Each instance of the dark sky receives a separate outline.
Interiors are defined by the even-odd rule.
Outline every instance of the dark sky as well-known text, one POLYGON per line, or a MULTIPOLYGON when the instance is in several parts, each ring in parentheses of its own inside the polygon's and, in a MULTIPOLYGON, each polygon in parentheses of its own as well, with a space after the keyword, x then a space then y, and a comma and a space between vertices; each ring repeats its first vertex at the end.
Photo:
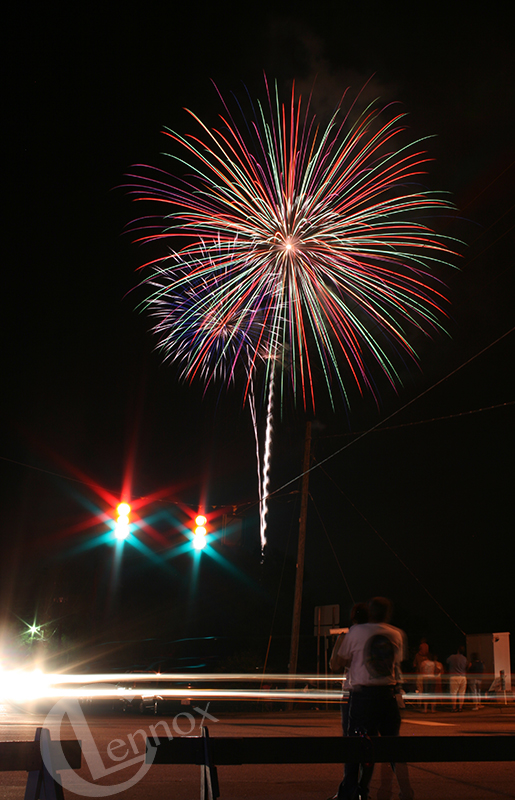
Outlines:
MULTIPOLYGON (((465 633, 514 630, 513 574, 514 552, 513 493, 514 368, 513 237, 513 59, 506 18, 471 15, 465 5, 411 7, 408 16, 397 10, 356 10, 355 4, 295 4, 295 12, 268 11, 265 4, 243 12, 241 4, 141 6, 135 11, 93 13, 87 5, 59 14, 45 6, 27 13, 10 12, 8 55, 3 307, 2 476, 3 617, 10 622, 54 594, 85 595, 111 557, 108 546, 92 566, 77 550, 96 529, 86 527, 96 513, 110 511, 108 496, 118 497, 131 453, 133 499, 162 492, 158 507, 173 518, 178 504, 235 506, 244 519, 247 553, 234 556, 245 578, 231 583, 221 573, 206 580, 211 592, 223 596, 225 621, 236 604, 252 629, 261 597, 260 632, 269 631, 286 547, 293 558, 298 512, 298 481, 279 492, 269 504, 270 563, 261 568, 256 550, 256 485, 254 444, 248 409, 242 407, 242 388, 203 395, 201 385, 180 385, 175 368, 162 365, 144 317, 136 312, 136 269, 146 258, 123 231, 136 213, 122 187, 132 163, 164 164, 162 126, 189 132, 188 107, 213 124, 220 108, 211 79, 225 95, 247 86, 252 94, 263 96, 263 70, 286 89, 294 78, 304 92, 315 83, 314 108, 322 117, 349 85, 354 95, 372 75, 370 92, 405 104, 412 136, 437 135, 430 142, 430 188, 448 190, 461 215, 449 223, 450 233, 465 240, 459 271, 448 272, 452 310, 449 335, 420 346, 421 371, 406 372, 403 389, 382 391, 381 408, 351 392, 353 407, 332 412, 321 403, 314 426, 313 464, 337 453, 311 474, 305 604, 306 632, 316 605, 340 603, 344 613, 351 602, 379 593, 392 596, 413 638, 428 632, 442 649, 465 633), (380 429, 358 440, 354 438, 394 414, 380 429)), ((286 406, 274 432, 272 491, 301 473, 305 419, 302 412, 286 406)), ((162 570, 149 556, 138 555, 126 580, 138 596, 153 597, 166 609, 166 588, 154 589, 162 570)), ((206 621, 202 632, 218 633, 223 628, 210 599, 194 611, 206 621)), ((176 581, 175 598, 191 590, 189 568, 182 563, 166 581, 176 581)), ((188 632, 188 614, 168 626, 171 635, 188 632)), ((286 635, 290 611, 281 599, 286 635)), ((163 545, 148 541, 154 553, 163 545)))

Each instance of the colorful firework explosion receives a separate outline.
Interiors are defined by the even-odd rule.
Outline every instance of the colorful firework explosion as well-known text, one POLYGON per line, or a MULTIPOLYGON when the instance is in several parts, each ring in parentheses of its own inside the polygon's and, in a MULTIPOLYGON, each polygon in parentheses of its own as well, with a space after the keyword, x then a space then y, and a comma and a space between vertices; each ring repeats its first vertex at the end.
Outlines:
POLYGON ((308 101, 304 112, 293 87, 289 104, 282 104, 266 83, 267 101, 239 128, 225 103, 219 129, 210 129, 189 111, 200 127, 200 136, 183 136, 170 130, 166 132, 186 153, 172 156, 194 173, 186 180, 155 171, 140 175, 130 189, 137 199, 158 201, 162 213, 157 228, 143 235, 142 240, 186 241, 183 247, 153 261, 152 290, 144 304, 161 318, 155 330, 168 357, 182 360, 186 377, 232 379, 237 359, 244 356, 248 381, 262 359, 268 385, 277 373, 283 395, 287 382, 305 406, 315 406, 314 371, 321 372, 332 401, 335 382, 345 397, 350 374, 360 388, 374 390, 370 376, 378 365, 394 386, 399 380, 388 343, 417 360, 409 340, 414 328, 428 335, 443 326, 444 286, 432 270, 437 264, 447 264, 452 253, 446 238, 429 227, 423 219, 452 206, 417 184, 428 160, 418 141, 401 147, 405 115, 372 103, 354 121, 338 107, 326 127, 318 129, 308 101))
POLYGON ((158 348, 163 352, 165 360, 173 360, 182 365, 181 376, 186 380, 201 379, 206 386, 218 379, 227 383, 233 382, 238 365, 242 365, 246 376, 251 380, 257 362, 267 357, 265 349, 260 355, 257 344, 262 338, 261 312, 259 308, 235 307, 231 298, 224 298, 225 283, 227 276, 227 266, 221 273, 218 267, 220 260, 227 257, 227 249, 224 257, 220 250, 205 249, 201 244, 201 258, 196 258, 186 255, 171 255, 164 266, 157 266, 146 283, 154 289, 149 310, 152 318, 157 321, 152 330, 158 336, 158 348), (208 275, 205 269, 207 264, 212 265, 208 275))

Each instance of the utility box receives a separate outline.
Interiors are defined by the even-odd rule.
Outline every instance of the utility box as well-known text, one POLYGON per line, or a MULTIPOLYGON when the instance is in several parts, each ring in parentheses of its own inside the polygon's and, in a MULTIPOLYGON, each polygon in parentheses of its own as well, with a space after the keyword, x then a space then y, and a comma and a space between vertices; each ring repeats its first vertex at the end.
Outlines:
POLYGON ((471 634, 466 636, 467 656, 469 660, 472 653, 477 653, 485 666, 485 689, 489 688, 495 681, 495 690, 511 692, 512 683, 511 676, 510 645, 510 633, 505 631, 500 633, 480 634, 471 634), (503 676, 505 685, 501 686, 503 676))

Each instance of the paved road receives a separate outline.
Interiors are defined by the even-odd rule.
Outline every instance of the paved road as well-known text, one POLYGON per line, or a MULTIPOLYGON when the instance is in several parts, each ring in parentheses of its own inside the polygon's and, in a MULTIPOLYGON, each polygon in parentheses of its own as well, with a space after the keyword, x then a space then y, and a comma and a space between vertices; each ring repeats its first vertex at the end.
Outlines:
MULTIPOLYGON (((198 731, 201 715, 195 711, 195 719, 184 715, 180 717, 125 716, 121 715, 87 717, 92 738, 88 741, 88 729, 73 731, 66 717, 58 727, 55 717, 51 725, 53 738, 81 738, 85 744, 83 769, 73 774, 78 795, 86 796, 76 781, 81 778, 91 783, 91 773, 88 764, 95 769, 92 753, 101 756, 100 771, 105 773, 96 780, 96 789, 101 791, 100 786, 122 789, 118 795, 129 800, 192 800, 199 797, 199 767, 190 766, 152 766, 141 778, 130 785, 143 768, 141 758, 143 737, 160 722, 167 725, 173 735, 198 731), (126 766, 131 757, 136 763, 126 766)), ((218 769, 222 800, 325 800, 335 791, 341 776, 340 765, 223 766, 218 769)), ((441 764, 417 764, 408 766, 416 800, 502 800, 515 797, 515 767, 513 763, 493 763, 441 764)), ((206 719, 212 736, 277 736, 338 735, 340 730, 338 711, 313 711, 254 713, 217 712, 213 705, 208 710, 217 720, 206 719)), ((405 712, 402 735, 515 734, 515 706, 506 707, 488 708, 456 714, 445 712, 423 714, 413 709, 405 712)), ((0 707, 0 740, 32 740, 36 726, 44 724, 44 715, 27 715, 0 707)), ((24 798, 25 773, 0 773, 0 799, 5 800, 24 798)), ((378 764, 373 780, 371 799, 375 800, 380 782, 380 768, 378 764)), ((65 789, 66 800, 77 795, 65 789)), ((395 782, 392 798, 399 797, 395 782)))

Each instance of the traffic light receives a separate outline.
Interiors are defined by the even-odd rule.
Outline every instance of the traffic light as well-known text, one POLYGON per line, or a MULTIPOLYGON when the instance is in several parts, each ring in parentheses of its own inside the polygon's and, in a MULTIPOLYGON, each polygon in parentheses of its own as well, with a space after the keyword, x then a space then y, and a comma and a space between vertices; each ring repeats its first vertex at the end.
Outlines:
POLYGON ((203 515, 198 515, 195 520, 196 526, 194 530, 193 545, 196 550, 201 550, 205 547, 206 543, 206 530, 205 525, 207 521, 206 517, 203 515))
POLYGON ((115 525, 115 538, 121 541, 125 540, 129 534, 129 515, 132 507, 126 503, 122 502, 117 507, 117 517, 115 525))

